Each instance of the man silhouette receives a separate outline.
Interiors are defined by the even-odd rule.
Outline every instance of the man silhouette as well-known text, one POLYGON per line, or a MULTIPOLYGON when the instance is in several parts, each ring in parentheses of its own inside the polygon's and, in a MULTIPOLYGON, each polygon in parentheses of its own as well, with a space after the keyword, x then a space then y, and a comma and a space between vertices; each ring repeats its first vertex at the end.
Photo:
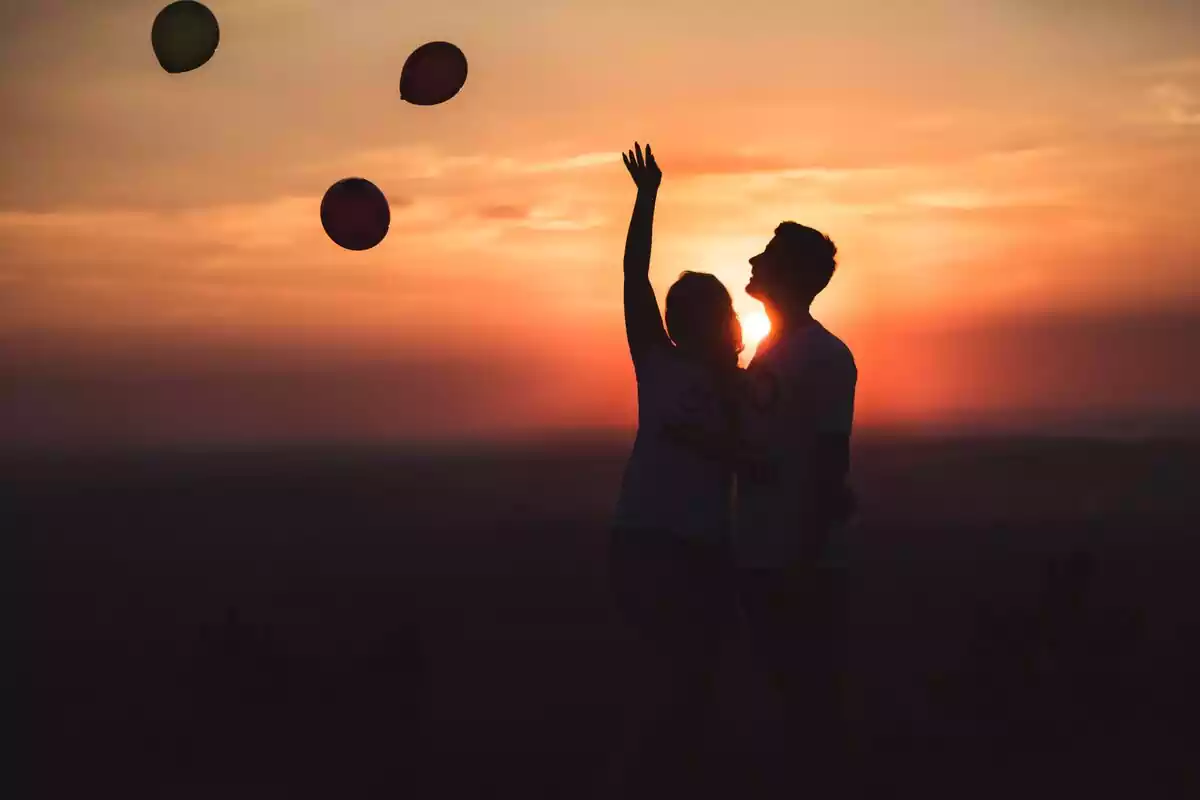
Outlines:
POLYGON ((746 292, 764 304, 772 329, 748 366, 740 416, 742 457, 739 462, 733 545, 738 565, 739 598, 751 637, 760 652, 783 701, 789 747, 794 749, 788 766, 809 787, 837 780, 847 752, 841 717, 842 633, 838 568, 829 558, 830 534, 847 519, 854 506, 847 480, 857 369, 849 348, 810 315, 810 305, 835 274, 836 245, 823 233, 794 222, 782 222, 763 251, 749 260, 752 270, 746 292))

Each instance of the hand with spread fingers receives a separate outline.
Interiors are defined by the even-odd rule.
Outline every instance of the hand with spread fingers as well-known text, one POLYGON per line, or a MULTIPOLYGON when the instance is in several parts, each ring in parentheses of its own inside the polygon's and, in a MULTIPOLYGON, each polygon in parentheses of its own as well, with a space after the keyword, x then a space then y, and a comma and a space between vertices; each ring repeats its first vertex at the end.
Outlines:
POLYGON ((645 149, 644 155, 639 143, 635 142, 635 148, 622 155, 623 160, 633 179, 639 191, 653 191, 659 188, 662 178, 662 173, 657 164, 649 144, 645 149))

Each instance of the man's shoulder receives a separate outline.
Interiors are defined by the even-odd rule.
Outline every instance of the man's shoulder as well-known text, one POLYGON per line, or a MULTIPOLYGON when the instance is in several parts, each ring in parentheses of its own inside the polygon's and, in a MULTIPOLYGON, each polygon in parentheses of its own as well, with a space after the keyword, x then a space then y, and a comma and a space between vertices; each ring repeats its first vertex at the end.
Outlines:
POLYGON ((839 337, 820 323, 815 323, 813 332, 814 338, 822 350, 828 353, 853 360, 853 355, 848 345, 839 337))
POLYGON ((785 372, 807 372, 813 369, 824 369, 829 368, 856 372, 855 360, 851 350, 845 342, 818 322, 814 323, 797 332, 781 343, 776 352, 774 361, 777 368, 785 372))

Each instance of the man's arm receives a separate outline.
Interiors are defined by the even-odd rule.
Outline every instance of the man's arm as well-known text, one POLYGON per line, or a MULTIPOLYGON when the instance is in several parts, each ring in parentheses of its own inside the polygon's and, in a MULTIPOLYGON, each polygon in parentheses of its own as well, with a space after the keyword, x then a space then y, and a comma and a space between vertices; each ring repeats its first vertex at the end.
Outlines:
POLYGON ((852 515, 856 506, 856 499, 849 483, 850 453, 850 433, 818 433, 814 440, 813 463, 813 483, 815 494, 816 524, 824 529, 842 523, 852 515))
POLYGON ((820 534, 822 549, 830 532, 847 521, 856 510, 857 501, 849 481, 851 428, 857 371, 849 355, 823 360, 814 372, 812 392, 816 404, 811 417, 815 426, 810 435, 811 446, 810 479, 811 496, 809 529, 820 534))
POLYGON ((627 234, 623 263, 624 275, 624 309, 627 338, 632 358, 637 363, 646 352, 669 343, 649 275, 652 240, 653 218, 661 174, 648 145, 644 158, 640 146, 635 144, 636 150, 622 156, 638 189, 627 234))

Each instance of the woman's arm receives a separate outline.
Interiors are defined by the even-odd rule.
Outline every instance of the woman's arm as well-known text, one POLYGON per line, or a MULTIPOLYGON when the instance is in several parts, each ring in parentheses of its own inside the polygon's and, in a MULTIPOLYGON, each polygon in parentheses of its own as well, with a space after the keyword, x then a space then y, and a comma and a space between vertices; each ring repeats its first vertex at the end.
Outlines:
POLYGON ((639 144, 635 143, 635 149, 621 155, 637 187, 637 194, 628 230, 624 255, 624 309, 627 338, 633 360, 637 363, 648 352, 669 342, 649 276, 654 208, 662 175, 648 144, 644 157, 639 144))

